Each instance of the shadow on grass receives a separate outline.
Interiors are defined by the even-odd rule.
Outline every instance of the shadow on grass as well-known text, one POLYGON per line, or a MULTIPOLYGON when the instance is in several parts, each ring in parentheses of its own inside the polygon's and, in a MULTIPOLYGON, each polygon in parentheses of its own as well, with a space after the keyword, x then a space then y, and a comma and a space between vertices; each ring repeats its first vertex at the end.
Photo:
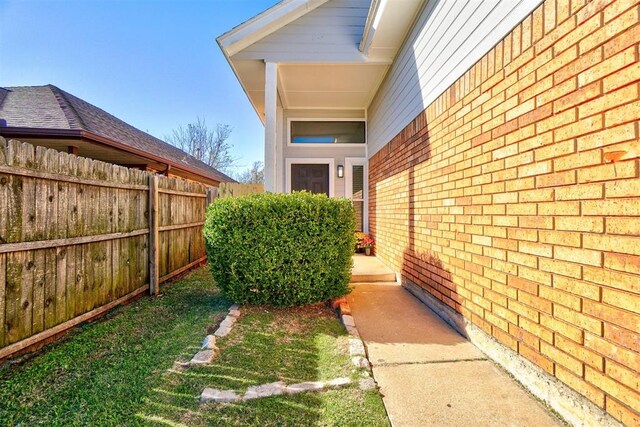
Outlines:
POLYGON ((338 425, 388 425, 379 394, 360 390, 357 386, 328 392, 278 396, 231 404, 200 404, 197 398, 205 387, 233 390, 242 394, 249 386, 279 381, 289 384, 307 381, 325 380, 353 375, 348 353, 348 339, 346 333, 333 312, 323 305, 294 309, 250 308, 243 311, 243 315, 230 335, 218 341, 222 352, 211 366, 190 368, 182 373, 174 371, 166 375, 163 384, 145 399, 145 406, 138 416, 142 420, 170 425, 259 425, 263 426, 338 425))
POLYGON ((182 373, 171 369, 175 360, 189 360, 198 349, 207 330, 221 321, 230 303, 219 294, 205 267, 172 284, 163 286, 163 295, 156 298, 144 298, 112 312, 99 321, 77 328, 65 338, 24 359, 0 366, 0 426, 38 425, 91 426, 180 425, 388 425, 380 397, 376 390, 365 392, 356 387, 327 392, 282 396, 229 405, 201 405, 197 398, 205 387, 225 388, 243 392, 250 386, 280 380, 290 383, 351 375, 346 335, 335 314, 323 306, 283 310, 256 308, 247 310, 230 335, 218 343, 222 352, 213 366, 192 368, 182 373))
POLYGON ((100 320, 75 329, 64 339, 24 359, 5 364, 0 369, 0 426, 28 425, 113 425, 142 424, 135 416, 143 404, 143 397, 160 384, 163 372, 190 347, 194 347, 202 339, 207 326, 220 320, 230 303, 219 295, 207 270, 203 268, 172 284, 163 286, 163 296, 156 298, 144 298, 124 307, 115 310, 100 320))

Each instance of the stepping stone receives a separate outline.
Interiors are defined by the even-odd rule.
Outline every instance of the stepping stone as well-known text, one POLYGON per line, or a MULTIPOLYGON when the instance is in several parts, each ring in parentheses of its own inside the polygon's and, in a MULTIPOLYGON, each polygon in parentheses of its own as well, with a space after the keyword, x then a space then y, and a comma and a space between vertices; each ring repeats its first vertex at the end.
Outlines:
POLYGON ((364 378, 359 380, 359 388, 362 390, 368 390, 376 388, 376 384, 374 379, 372 378, 364 378))
POLYGON ((346 303, 347 303, 347 299, 343 297, 337 299, 332 301, 331 304, 332 308, 335 309, 339 308, 341 304, 346 303))
POLYGON ((236 309, 237 310, 229 310, 229 316, 235 317, 236 318, 240 316, 240 311, 236 309))
POLYGON ((190 362, 191 365, 207 365, 211 363, 216 356, 217 349, 212 349, 202 350, 194 355, 190 362))
POLYGON ((203 403, 215 402, 216 403, 229 403, 239 401, 241 397, 231 390, 221 390, 209 388, 205 388, 202 393, 199 400, 203 403))
POLYGON ((229 309, 229 311, 234 310, 239 310, 240 306, 237 304, 233 304, 229 309))
POLYGON ((350 315, 343 315, 342 317, 342 321, 345 326, 348 327, 355 327, 355 323, 353 317, 350 315))
POLYGON ((277 382, 269 383, 257 386, 253 386, 249 387, 244 395, 243 400, 250 400, 260 398, 280 395, 284 393, 286 388, 285 384, 281 381, 277 382))
POLYGON ((227 335, 231 330, 231 327, 227 326, 222 326, 222 325, 218 327, 218 328, 214 333, 215 336, 218 337, 223 337, 227 335))
POLYGON ((325 386, 323 382, 319 381, 315 381, 313 382, 306 382, 290 385, 286 387, 286 393, 291 394, 302 393, 300 392, 317 391, 322 390, 325 386))
POLYGON ((353 326, 346 326, 346 329, 349 335, 353 337, 360 337, 358 330, 353 326))
POLYGON ((349 341, 349 347, 350 355, 353 356, 365 356, 366 352, 365 353, 365 348, 363 343, 360 339, 354 338, 350 338, 349 341))
POLYGON ((356 356, 351 359, 353 364, 357 367, 359 368, 368 369, 370 366, 369 361, 364 357, 360 356, 356 356))
POLYGON ((339 307, 340 309, 340 313, 343 315, 350 315, 352 314, 350 306, 346 303, 341 303, 339 307))
POLYGON ((237 318, 231 316, 227 316, 220 324, 219 326, 222 327, 226 327, 231 328, 235 323, 237 319, 237 318))
POLYGON ((204 340, 202 346, 203 349, 208 349, 212 350, 217 349, 216 344, 216 337, 213 335, 207 335, 204 340))
POLYGON ((351 379, 347 378, 336 378, 334 379, 326 382, 327 386, 336 387, 342 387, 350 384, 351 383, 351 379))

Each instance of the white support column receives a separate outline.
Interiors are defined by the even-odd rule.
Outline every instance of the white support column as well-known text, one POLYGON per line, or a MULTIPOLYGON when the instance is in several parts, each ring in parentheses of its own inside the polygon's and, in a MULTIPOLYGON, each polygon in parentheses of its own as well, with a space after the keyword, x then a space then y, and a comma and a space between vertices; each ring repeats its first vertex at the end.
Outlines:
POLYGON ((278 72, 276 63, 267 62, 265 70, 265 167, 264 171, 265 191, 270 192, 276 192, 276 177, 277 169, 276 146, 277 140, 276 136, 277 132, 277 92, 278 72))
MULTIPOLYGON (((276 115, 277 119, 276 132, 276 162, 277 166, 276 171, 276 191, 279 193, 285 193, 285 188, 284 178, 285 176, 285 166, 284 147, 287 142, 285 139, 286 137, 284 130, 284 109, 278 105, 276 115)), ((278 87, 282 88, 282 84, 280 82, 278 87)))

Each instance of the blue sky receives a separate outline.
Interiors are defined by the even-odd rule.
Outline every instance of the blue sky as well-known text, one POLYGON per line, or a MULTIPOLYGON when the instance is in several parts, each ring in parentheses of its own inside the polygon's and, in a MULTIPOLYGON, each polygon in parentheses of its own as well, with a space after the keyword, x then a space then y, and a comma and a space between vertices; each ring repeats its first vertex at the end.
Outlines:
POLYGON ((179 125, 194 121, 199 115, 210 125, 220 122, 229 124, 234 129, 230 141, 234 146, 234 156, 239 158, 238 169, 246 168, 254 161, 263 159, 263 127, 214 40, 217 36, 275 4, 277 0, 145 1, 132 0, 106 1, 83 0, 61 1, 0 0, 0 86, 12 86, 53 84, 103 109, 134 126, 161 138, 179 125))

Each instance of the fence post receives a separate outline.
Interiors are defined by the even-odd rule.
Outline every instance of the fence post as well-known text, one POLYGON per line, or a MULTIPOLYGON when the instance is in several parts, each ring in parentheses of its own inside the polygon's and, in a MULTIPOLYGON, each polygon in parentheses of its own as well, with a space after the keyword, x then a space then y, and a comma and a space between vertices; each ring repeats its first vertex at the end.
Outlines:
POLYGON ((156 295, 159 290, 158 251, 158 238, 159 234, 158 225, 158 177, 153 173, 149 178, 149 243, 150 247, 149 256, 149 268, 150 286, 149 290, 151 295, 156 295))

